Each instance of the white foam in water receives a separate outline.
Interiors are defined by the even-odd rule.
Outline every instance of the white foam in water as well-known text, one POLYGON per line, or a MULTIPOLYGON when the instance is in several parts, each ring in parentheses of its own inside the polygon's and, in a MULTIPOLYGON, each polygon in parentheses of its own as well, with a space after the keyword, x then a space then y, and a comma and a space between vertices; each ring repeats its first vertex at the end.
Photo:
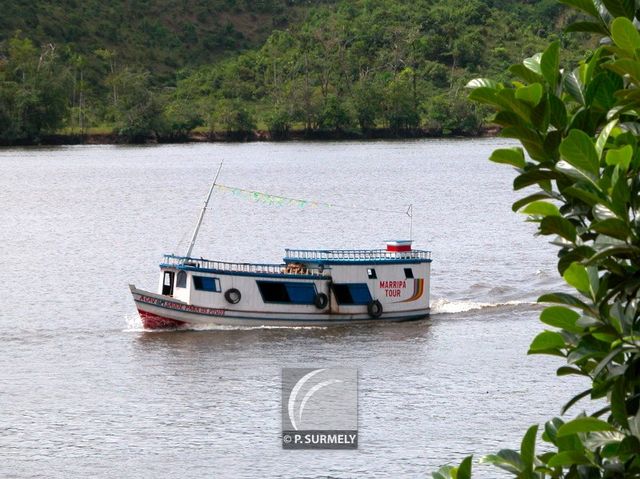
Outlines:
MULTIPOLYGON (((453 314, 485 309, 490 308, 494 308, 524 305, 535 305, 539 303, 515 300, 495 303, 467 301, 463 300, 457 301, 450 301, 444 298, 438 298, 431 302, 431 315, 440 314, 453 314)), ((161 331, 173 331, 177 330, 182 331, 214 331, 218 330, 222 331, 239 330, 266 329, 308 329, 313 328, 326 330, 327 326, 302 326, 268 325, 251 326, 241 325, 223 325, 209 324, 207 325, 191 325, 187 327, 181 327, 174 330, 158 330, 161 331)), ((144 328, 138 314, 133 314, 125 316, 126 327, 123 331, 130 332, 147 332, 151 331, 144 328)))
POLYGON ((186 328, 187 330, 198 331, 233 330, 252 330, 275 329, 285 329, 290 330, 305 329, 327 329, 327 326, 317 326, 313 325, 299 326, 275 325, 258 325, 254 326, 240 325, 220 325, 210 324, 208 325, 193 325, 186 328))
POLYGON ((124 330, 126 332, 138 332, 145 331, 141 320, 139 315, 136 313, 134 314, 129 314, 125 316, 125 322, 126 326, 124 330))
POLYGON ((281 325, 277 326, 273 325, 244 326, 240 325, 215 325, 217 324, 183 326, 173 329, 165 329, 153 330, 145 329, 138 314, 125 315, 125 320, 126 326, 123 331, 126 332, 159 332, 182 331, 226 331, 241 330, 264 329, 326 329, 328 326, 291 326, 281 325))
POLYGON ((506 306, 531 305, 536 303, 525 301, 517 301, 517 300, 498 303, 491 303, 468 301, 450 301, 444 298, 439 298, 431 302, 431 314, 451 314, 483 309, 488 308, 494 308, 506 306))

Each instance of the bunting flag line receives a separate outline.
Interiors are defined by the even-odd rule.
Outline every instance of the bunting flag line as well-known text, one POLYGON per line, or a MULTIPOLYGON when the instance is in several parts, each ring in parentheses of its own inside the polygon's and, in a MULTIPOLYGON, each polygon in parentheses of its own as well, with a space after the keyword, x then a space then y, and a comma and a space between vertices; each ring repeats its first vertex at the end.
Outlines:
MULTIPOLYGON (((412 239, 413 233, 413 204, 406 205, 406 209, 388 209, 364 207, 355 205, 346 205, 303 199, 274 195, 258 191, 251 190, 215 183, 213 188, 222 192, 227 193, 240 198, 275 206, 279 207, 292 206, 302 208, 311 208, 322 207, 351 210, 398 214, 406 214, 410 219, 410 239, 412 239)), ((182 238, 178 243, 175 250, 179 250, 186 237, 186 231, 182 238)))
POLYGON ((295 206, 301 208, 312 207, 310 208, 323 207, 355 210, 401 214, 405 214, 411 218, 412 216, 412 205, 408 205, 407 209, 389 209, 371 208, 352 205, 344 205, 305 199, 301 199, 274 195, 262 192, 219 184, 215 184, 215 189, 249 200, 279 207, 284 206, 295 206))

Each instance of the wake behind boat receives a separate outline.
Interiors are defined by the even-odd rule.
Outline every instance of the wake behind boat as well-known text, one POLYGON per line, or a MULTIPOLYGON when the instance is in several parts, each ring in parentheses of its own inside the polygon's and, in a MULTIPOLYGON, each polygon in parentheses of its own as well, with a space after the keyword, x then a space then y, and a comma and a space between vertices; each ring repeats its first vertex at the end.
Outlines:
POLYGON ((276 326, 337 325, 386 321, 403 321, 426 318, 429 314, 429 299, 431 252, 422 250, 413 250, 411 240, 387 241, 385 249, 331 250, 312 250, 286 249, 283 263, 277 264, 233 263, 192 257, 191 253, 216 180, 214 180, 202 210, 186 256, 165 255, 160 267, 161 273, 157 294, 129 286, 145 329, 180 328, 201 325, 276 326))

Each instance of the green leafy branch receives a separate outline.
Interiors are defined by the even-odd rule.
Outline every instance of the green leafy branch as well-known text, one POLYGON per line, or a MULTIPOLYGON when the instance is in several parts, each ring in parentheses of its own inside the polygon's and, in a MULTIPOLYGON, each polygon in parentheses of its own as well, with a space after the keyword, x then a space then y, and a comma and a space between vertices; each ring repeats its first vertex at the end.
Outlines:
MULTIPOLYGON (((562 415, 586 397, 606 406, 566 422, 557 417, 547 422, 540 439, 552 446, 552 451, 536 454, 538 426, 532 426, 525 434, 519 451, 503 450, 480 461, 498 466, 519 478, 640 478, 640 315, 639 304, 640 278, 640 219, 638 213, 640 194, 640 34, 636 27, 640 13, 634 0, 563 0, 589 18, 571 25, 567 30, 603 34, 602 44, 574 69, 561 69, 560 44, 554 41, 546 50, 508 69, 515 79, 507 84, 478 78, 468 84, 471 99, 495 110, 492 121, 501 127, 502 136, 518 140, 523 147, 494 150, 490 160, 515 167, 517 174, 513 184, 514 190, 526 190, 528 194, 514 203, 513 210, 528 215, 528 220, 537 223, 538 234, 552 237, 552 243, 558 247, 558 271, 575 293, 558 292, 542 295, 538 301, 553 304, 542 311, 540 320, 550 328, 535 336, 528 353, 561 356, 567 363, 556 370, 559 376, 578 375, 589 378, 592 386, 573 397, 562 407, 562 415)), ((458 469, 447 465, 433 475, 440 478, 471 477, 469 456, 458 469)))

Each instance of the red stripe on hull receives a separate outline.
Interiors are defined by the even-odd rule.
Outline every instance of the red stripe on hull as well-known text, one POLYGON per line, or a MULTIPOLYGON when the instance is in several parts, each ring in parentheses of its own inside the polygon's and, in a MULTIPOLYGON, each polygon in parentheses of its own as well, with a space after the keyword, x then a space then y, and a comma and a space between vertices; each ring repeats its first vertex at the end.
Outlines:
POLYGON ((176 320, 164 317, 138 309, 139 314, 143 323, 144 329, 174 329, 181 326, 186 323, 176 320))

